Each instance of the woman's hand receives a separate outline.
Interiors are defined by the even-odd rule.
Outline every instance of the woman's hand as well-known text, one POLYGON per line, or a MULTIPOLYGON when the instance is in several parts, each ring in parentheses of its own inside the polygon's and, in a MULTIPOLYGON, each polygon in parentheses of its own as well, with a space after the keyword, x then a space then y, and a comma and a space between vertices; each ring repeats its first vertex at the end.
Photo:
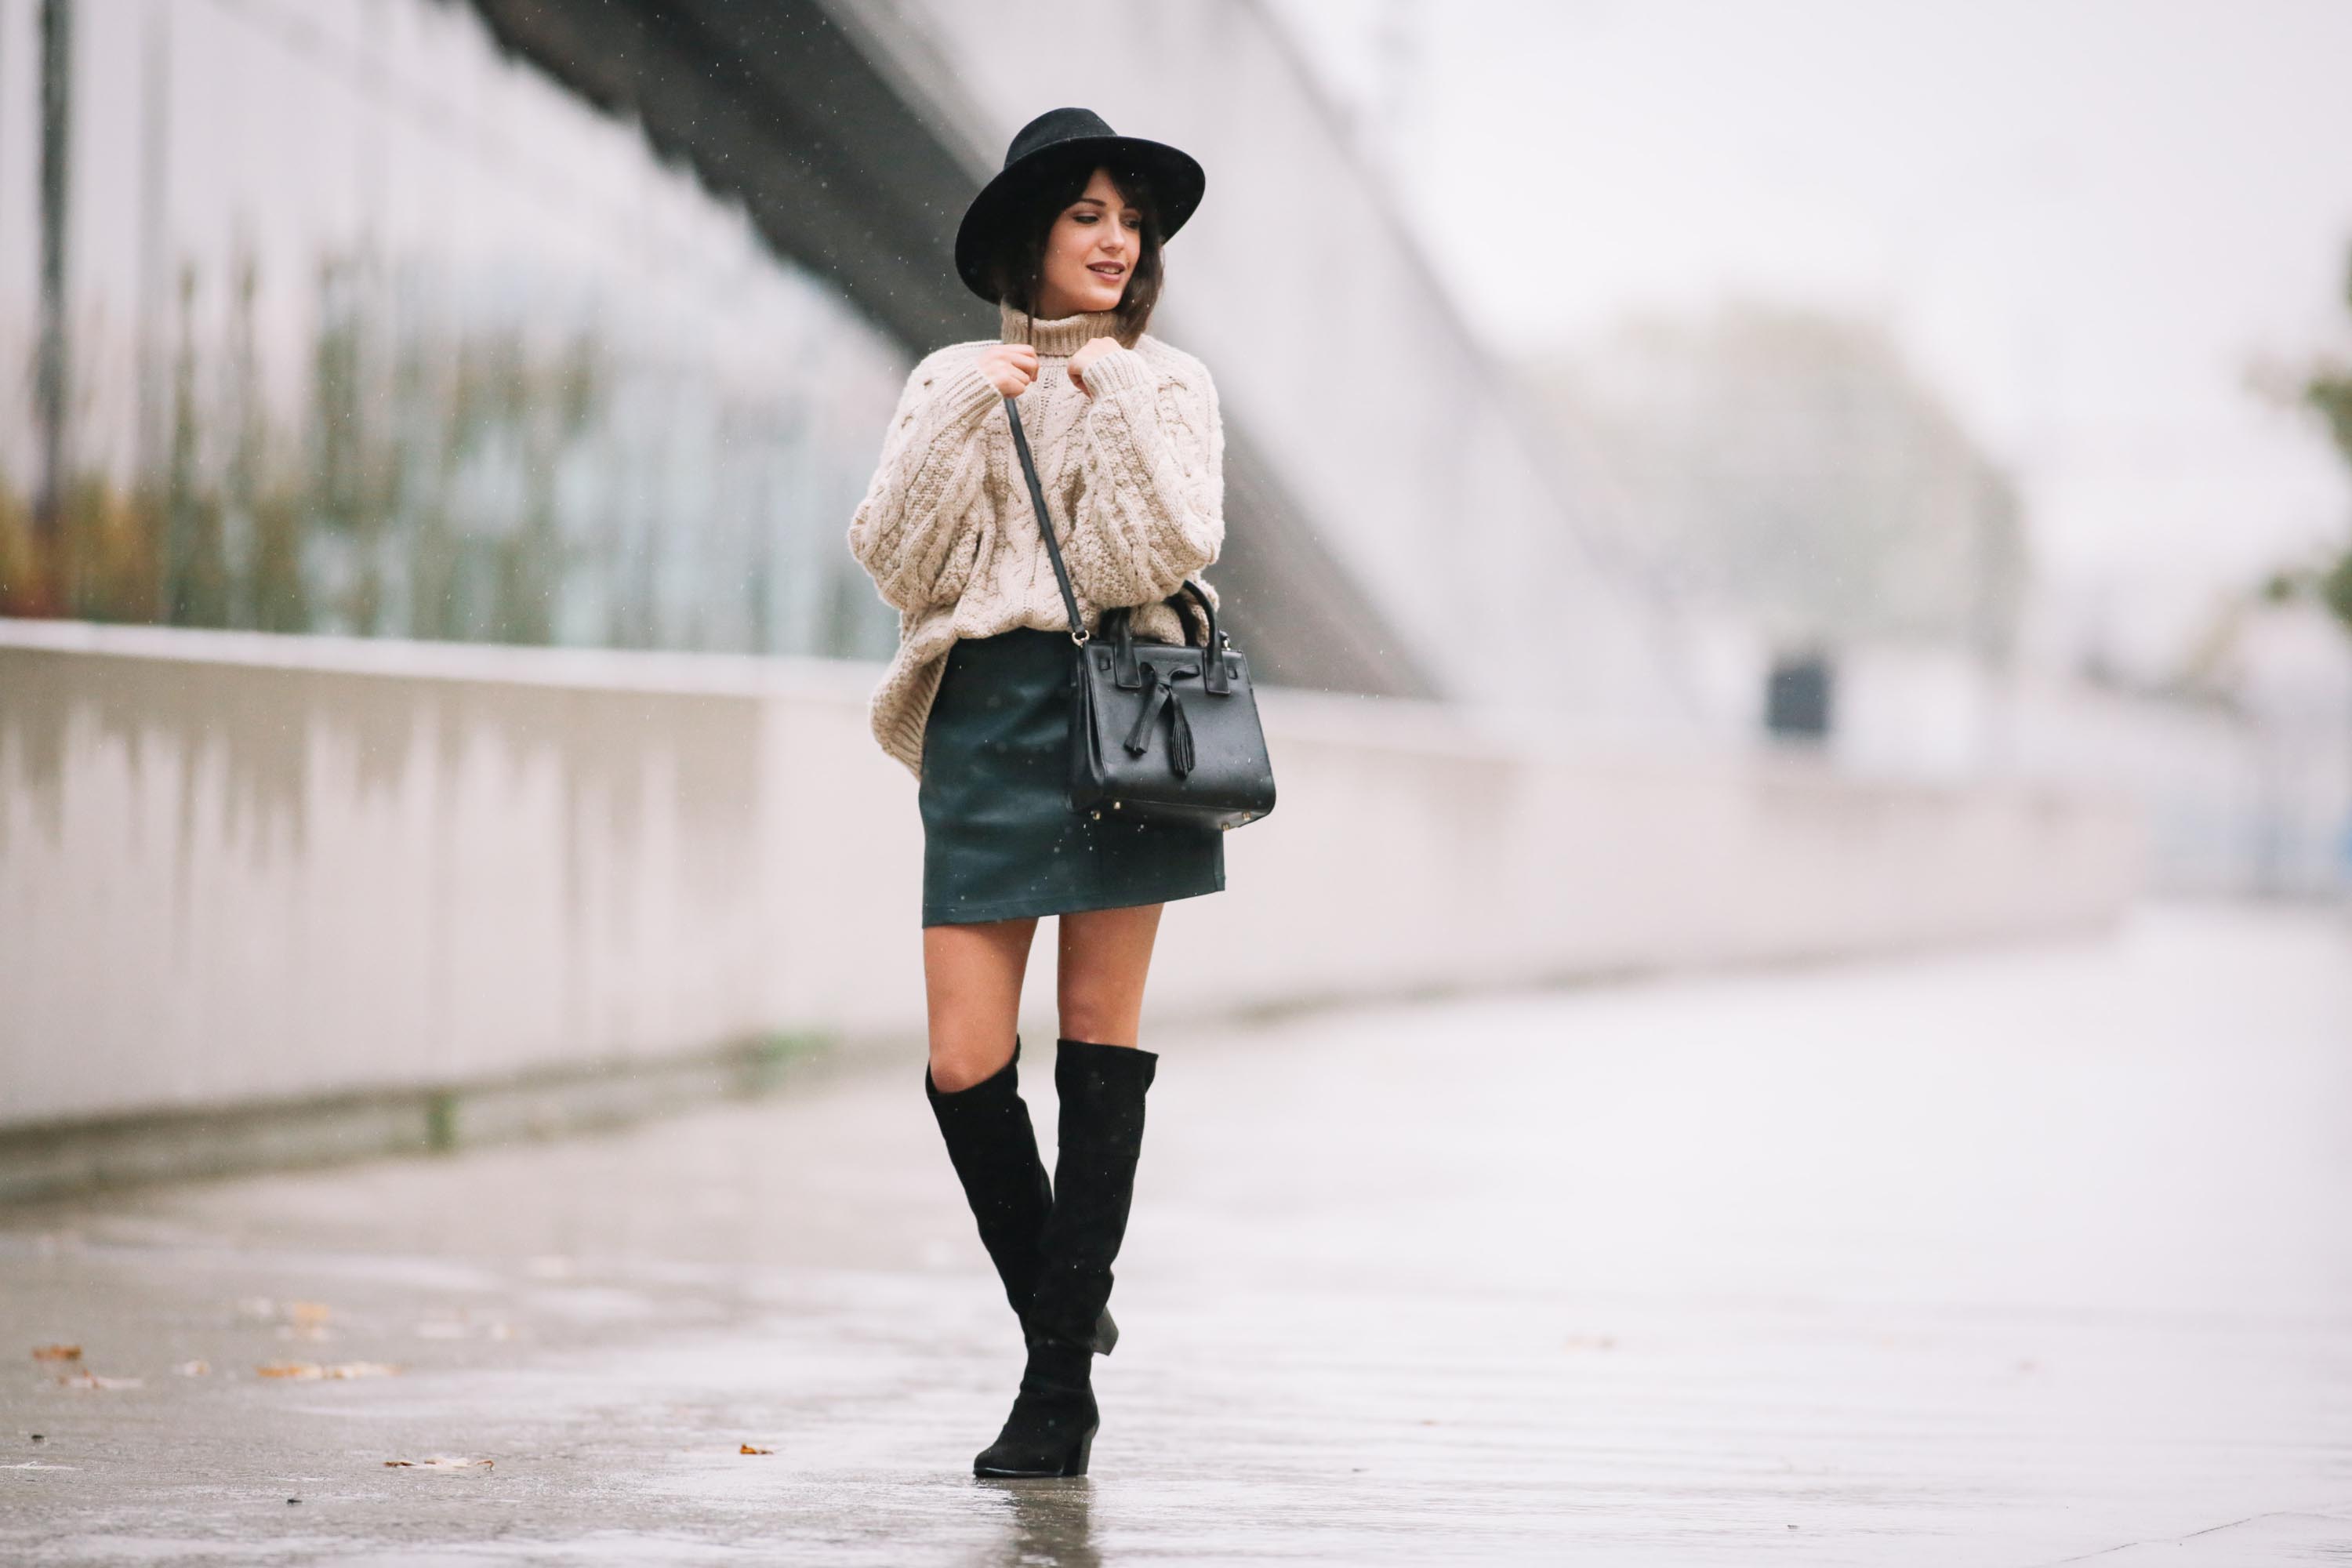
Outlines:
POLYGON ((1107 353, 1121 347, 1116 339, 1109 337, 1097 337, 1083 344, 1071 357, 1068 363, 1068 374, 1073 383, 1091 396, 1091 390, 1087 388, 1083 377, 1084 369, 1107 353))
POLYGON ((1039 356, 1034 345, 1020 343, 992 344, 980 352, 976 363, 980 373, 1003 396, 1015 397, 1027 389, 1039 373, 1039 356))

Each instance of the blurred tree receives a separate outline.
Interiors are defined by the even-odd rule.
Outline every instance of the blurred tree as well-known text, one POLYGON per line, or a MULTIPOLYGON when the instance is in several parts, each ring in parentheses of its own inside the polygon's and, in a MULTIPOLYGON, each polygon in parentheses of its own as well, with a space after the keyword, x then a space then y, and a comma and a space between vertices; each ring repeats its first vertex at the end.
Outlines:
MULTIPOLYGON (((2263 596, 2276 603, 2308 595, 2326 607, 2348 634, 2352 636, 2352 539, 2330 558, 2324 556, 2317 563, 2274 573, 2264 584, 2263 596)), ((2348 467, 2352 467, 2352 367, 2322 362, 2305 372, 2296 391, 2299 401, 2319 415, 2336 449, 2348 467)), ((2348 258, 2345 279, 2345 303, 2352 313, 2352 258, 2348 258)))
MULTIPOLYGON (((2315 370, 2304 388, 2304 400, 2324 418, 2336 447, 2348 466, 2352 464, 2352 368, 2323 367, 2315 370)), ((2319 597, 2348 632, 2352 634, 2352 542, 2347 545, 2333 564, 2315 573, 2315 585, 2319 597)), ((2348 311, 2352 311, 2352 260, 2348 260, 2346 272, 2346 302, 2348 311)))
MULTIPOLYGON (((2352 635, 2352 537, 2343 546, 2304 566, 2287 566, 2263 582, 2263 596, 2277 605, 2305 596, 2317 600, 2345 630, 2345 635, 2352 635)), ((2293 394, 2295 401, 2318 414, 2346 466, 2352 468, 2352 368, 2323 360, 2301 374, 2293 394)), ((2352 313, 2352 258, 2345 268, 2345 310, 2352 313)))
POLYGON ((1750 305, 1732 305, 1710 320, 1635 321, 1529 371, 1560 437, 1609 481, 1622 500, 1615 547, 1652 580, 1736 606, 1783 646, 1808 647, 1879 638, 1956 645, 1998 663, 2011 647, 2029 569, 2021 507, 2011 483, 1875 326, 1830 315, 1750 305))
MULTIPOLYGON (((2352 541, 2347 541, 2333 560, 2302 571, 2275 574, 2267 587, 2268 597, 2281 599, 2307 593, 2323 604, 2347 636, 2352 636, 2352 541)), ((2339 455, 2352 467, 2352 368, 2322 363, 2310 370, 2302 389, 2302 400, 2321 416, 2339 455)), ((2347 813, 2340 849, 2347 875, 2352 875, 2352 813, 2347 813)), ((2347 255, 2345 280, 2345 304, 2352 312, 2352 255, 2347 255)))

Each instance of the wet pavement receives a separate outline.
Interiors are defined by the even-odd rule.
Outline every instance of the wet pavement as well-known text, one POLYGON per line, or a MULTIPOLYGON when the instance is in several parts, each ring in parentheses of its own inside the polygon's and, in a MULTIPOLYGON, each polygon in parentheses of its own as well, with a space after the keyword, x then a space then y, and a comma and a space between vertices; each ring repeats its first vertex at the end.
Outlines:
MULTIPOLYGON (((910 1060, 602 1137, 173 1187, 1 1215, 0 1559, 32 1563, 1413 1563, 2234 1564, 2344 1562, 2352 1545, 2352 929, 2342 912, 2166 908, 2107 937, 2040 948, 1450 1001, 1154 1036, 1162 1060, 1116 1304, 1124 1337, 1097 1371, 1105 1422, 1087 1479, 982 1483, 967 1471, 1010 1402, 1020 1344, 953 1184, 910 1060)), ((1050 1045, 1024 1058, 1032 1104, 1050 1130, 1050 1045)))

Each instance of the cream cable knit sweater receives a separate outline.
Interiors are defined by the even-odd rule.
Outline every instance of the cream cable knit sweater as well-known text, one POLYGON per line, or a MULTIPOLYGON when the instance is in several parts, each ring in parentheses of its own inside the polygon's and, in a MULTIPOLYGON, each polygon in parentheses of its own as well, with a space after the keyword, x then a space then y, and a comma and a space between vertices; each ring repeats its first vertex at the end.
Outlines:
MULTIPOLYGON (((900 647, 868 703, 871 730, 885 750, 919 776, 923 731, 953 641, 1026 626, 1067 632, 1067 614, 1031 506, 1000 396, 975 367, 983 341, 941 348, 914 368, 894 414, 877 473, 848 529, 848 545, 887 603, 900 611, 900 647)), ((1201 362, 1148 334, 1090 363, 1083 393, 1067 377, 1067 357, 1091 338, 1116 335, 1108 311, 1041 321, 1003 306, 1000 342, 1030 342, 1039 350, 1040 374, 1017 402, 1087 631, 1097 628, 1100 607, 1134 604, 1137 637, 1182 641, 1181 623, 1162 601, 1190 574, 1218 603, 1200 570, 1217 558, 1223 541, 1223 434, 1215 388, 1201 362)))

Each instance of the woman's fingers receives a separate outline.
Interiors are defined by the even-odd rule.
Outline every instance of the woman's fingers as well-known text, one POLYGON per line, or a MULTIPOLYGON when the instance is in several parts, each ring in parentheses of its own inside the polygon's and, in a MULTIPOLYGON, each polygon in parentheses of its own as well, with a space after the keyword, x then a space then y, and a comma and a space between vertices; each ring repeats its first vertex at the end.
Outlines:
POLYGON ((1032 344, 994 344, 984 349, 979 356, 978 364, 982 374, 1002 395, 1015 396, 1026 389, 1038 374, 1039 364, 1037 353, 1032 344))
POLYGON ((1097 337, 1082 345, 1071 358, 1067 367, 1070 379, 1079 389, 1092 395, 1084 378, 1086 370, 1105 355, 1117 350, 1119 346, 1114 338, 1097 337))
POLYGON ((1027 387, 1034 378, 1037 368, 1035 352, 1030 345, 999 344, 983 349, 977 362, 982 374, 1002 395, 1016 396, 1027 387))

